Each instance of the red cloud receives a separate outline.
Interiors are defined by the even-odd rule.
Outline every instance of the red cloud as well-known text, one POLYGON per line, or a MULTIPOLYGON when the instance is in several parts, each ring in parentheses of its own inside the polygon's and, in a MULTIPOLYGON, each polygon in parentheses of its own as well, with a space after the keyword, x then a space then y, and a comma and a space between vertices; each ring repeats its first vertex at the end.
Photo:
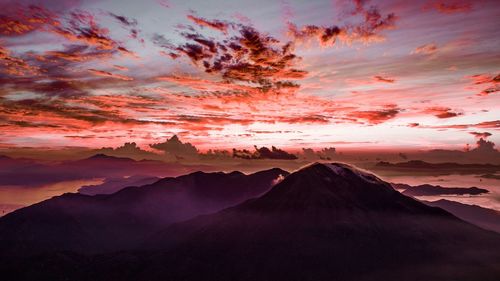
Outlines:
POLYGON ((479 74, 468 77, 473 81, 474 85, 489 84, 489 87, 481 91, 478 95, 483 96, 484 96, 500 91, 500 74, 499 74, 495 76, 487 74, 479 74))
POLYGON ((462 115, 462 113, 453 112, 451 108, 443 107, 429 107, 424 110, 423 113, 430 114, 431 114, 441 119, 448 118, 456 117, 460 115, 462 115))
POLYGON ((135 80, 131 77, 125 76, 123 75, 115 74, 105 71, 93 69, 89 69, 88 71, 95 75, 100 76, 113 78, 122 80, 126 81, 130 81, 135 80))
POLYGON ((424 10, 434 9, 440 13, 446 14, 450 14, 468 12, 472 10, 472 3, 468 0, 431 0, 424 6, 424 10))
POLYGON ((371 124, 379 124, 391 119, 395 118, 396 116, 400 111, 396 106, 392 105, 388 105, 390 106, 386 106, 386 109, 379 110, 357 111, 352 112, 348 115, 351 117, 364 120, 371 124))

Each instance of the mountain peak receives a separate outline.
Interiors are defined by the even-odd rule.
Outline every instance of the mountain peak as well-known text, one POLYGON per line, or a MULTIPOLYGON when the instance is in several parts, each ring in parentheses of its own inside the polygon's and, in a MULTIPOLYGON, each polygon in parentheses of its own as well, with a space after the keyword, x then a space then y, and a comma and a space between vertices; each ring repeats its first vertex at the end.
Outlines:
POLYGON ((276 185, 267 193, 254 201, 250 202, 247 207, 264 210, 279 211, 291 211, 329 210, 337 213, 341 210, 358 211, 365 212, 365 210, 376 211, 430 212, 430 209, 407 197, 394 190, 391 185, 372 174, 347 164, 341 163, 314 163, 298 170, 289 175, 282 181, 276 185))
POLYGON ((385 183, 373 174, 370 173, 356 167, 352 166, 348 164, 338 162, 328 163, 324 163, 316 162, 310 166, 319 167, 326 167, 330 169, 336 176, 345 178, 348 177, 356 176, 365 181, 373 183, 385 183))

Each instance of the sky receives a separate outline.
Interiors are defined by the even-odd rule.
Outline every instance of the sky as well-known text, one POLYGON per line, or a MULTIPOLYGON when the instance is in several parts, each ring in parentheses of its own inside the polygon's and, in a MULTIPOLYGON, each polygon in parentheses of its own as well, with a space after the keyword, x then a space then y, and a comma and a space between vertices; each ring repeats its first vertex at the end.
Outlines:
POLYGON ((241 148, 265 145, 292 148, 310 147, 381 148, 456 148, 483 138, 500 143, 500 50, 500 4, 489 0, 370 1, 364 0, 300 1, 166 1, 0 0, 0 147, 117 147, 132 140, 142 147, 161 142, 175 134, 199 148, 241 148))

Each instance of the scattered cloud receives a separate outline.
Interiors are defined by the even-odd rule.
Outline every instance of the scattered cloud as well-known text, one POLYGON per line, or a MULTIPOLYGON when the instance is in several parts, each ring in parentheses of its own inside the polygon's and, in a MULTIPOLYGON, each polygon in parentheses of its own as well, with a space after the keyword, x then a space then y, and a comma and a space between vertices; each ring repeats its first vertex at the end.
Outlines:
POLYGON ((414 49, 411 53, 414 54, 430 55, 435 54, 438 50, 438 48, 436 44, 432 43, 428 44, 421 45, 414 49))
POLYGON ((463 13, 468 12, 472 10, 472 2, 469 0, 430 0, 424 5, 424 10, 428 10, 433 9, 440 13, 444 14, 448 14, 463 13))
POLYGON ((486 74, 478 74, 469 77, 472 81, 474 85, 480 85, 484 84, 488 85, 487 88, 482 90, 478 95, 481 96, 486 96, 494 93, 500 91, 500 74, 495 75, 497 76, 486 74))
POLYGON ((89 69, 88 71, 95 75, 99 76, 106 77, 123 80, 126 81, 130 81, 135 80, 131 77, 127 76, 118 74, 114 74, 110 72, 104 71, 103 70, 89 69))
POLYGON ((477 138, 487 139, 488 137, 492 135, 491 133, 487 132, 471 132, 469 133, 477 138))
POLYGON ((224 33, 227 33, 228 29, 231 25, 232 24, 223 21, 217 20, 210 20, 212 21, 203 18, 192 15, 188 15, 187 18, 196 24, 202 27, 206 27, 210 28, 214 30, 220 31, 224 33))
POLYGON ((350 117, 363 120, 370 124, 375 125, 389 120, 395 118, 397 114, 399 114, 400 110, 397 106, 393 105, 387 105, 384 109, 376 110, 354 111, 349 114, 350 117))
POLYGON ((381 76, 379 75, 377 75, 373 77, 374 80, 378 82, 389 83, 394 83, 396 80, 393 78, 381 76))
POLYGON ((424 110, 423 113, 428 114, 434 115, 436 117, 442 119, 456 117, 462 115, 462 113, 456 112, 452 110, 453 109, 446 107, 442 107, 437 106, 433 107, 429 107, 424 110))

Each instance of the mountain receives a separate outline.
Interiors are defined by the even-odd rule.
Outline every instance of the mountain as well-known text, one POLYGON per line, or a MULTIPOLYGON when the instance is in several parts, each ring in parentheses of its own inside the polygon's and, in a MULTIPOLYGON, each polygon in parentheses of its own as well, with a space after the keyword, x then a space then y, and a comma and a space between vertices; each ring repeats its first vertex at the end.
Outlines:
POLYGON ((420 173, 440 175, 457 174, 469 174, 494 173, 500 170, 500 165, 486 164, 471 164, 449 163, 431 163, 419 160, 411 160, 411 161, 396 163, 381 161, 375 164, 372 169, 377 171, 410 172, 414 174, 420 173))
POLYGON ((288 176, 264 195, 213 215, 203 216, 171 226, 147 240, 144 245, 152 251, 164 250, 160 253, 147 255, 143 268, 127 271, 127 276, 143 277, 149 280, 363 280, 495 280, 500 271, 500 235, 479 228, 463 221, 439 208, 430 207, 396 191, 387 183, 373 175, 344 164, 322 164, 318 163, 304 168, 288 176))
POLYGON ((500 234, 500 212, 495 210, 490 209, 481 207, 476 205, 471 205, 443 199, 435 201, 421 201, 428 205, 441 208, 451 213, 464 220, 486 229, 494 231, 500 234))
POLYGON ((424 185, 410 186, 405 190, 402 193, 409 196, 425 196, 448 195, 477 195, 486 193, 490 192, 488 190, 476 187, 462 188, 464 187, 444 187, 437 185, 422 184, 424 185))
POLYGON ((103 154, 97 154, 88 158, 77 160, 58 162, 37 161, 32 159, 22 159, 0 158, 0 185, 28 187, 39 187, 44 185, 74 180, 104 178, 121 177, 137 175, 142 175, 156 177, 178 176, 199 170, 209 170, 213 169, 204 165, 185 165, 177 163, 168 163, 160 161, 146 160, 137 161, 128 158, 108 156, 103 154))
POLYGON ((67 193, 13 212, 0 218, 0 253, 22 256, 46 252, 71 251, 86 253, 106 252, 128 248, 135 242, 174 222, 188 219, 197 215, 211 213, 239 203, 249 198, 259 196, 270 188, 274 180, 288 172, 278 169, 272 169, 248 175, 239 172, 225 173, 210 173, 198 172, 174 178, 164 178, 152 184, 139 187, 127 187, 114 194, 92 196, 74 193, 67 193))
POLYGON ((138 175, 133 176, 125 177, 116 177, 106 178, 103 183, 96 185, 88 185, 80 187, 78 190, 79 193, 88 195, 105 194, 111 194, 116 192, 126 187, 131 186, 141 186, 153 183, 159 180, 161 178, 148 176, 138 175))
MULTIPOLYGON (((135 249, 100 255, 89 256, 73 252, 56 252, 24 259, 4 259, 0 266, 0 274, 14 280, 204 280, 271 280, 275 281, 288 280, 362 280, 496 280, 500 273, 500 235, 487 231, 463 221, 439 208, 428 206, 396 191, 387 183, 373 175, 345 164, 325 164, 315 163, 290 174, 263 195, 213 214, 204 215, 168 226, 145 239, 135 249)), ((114 195, 131 191, 125 189, 114 195)))

